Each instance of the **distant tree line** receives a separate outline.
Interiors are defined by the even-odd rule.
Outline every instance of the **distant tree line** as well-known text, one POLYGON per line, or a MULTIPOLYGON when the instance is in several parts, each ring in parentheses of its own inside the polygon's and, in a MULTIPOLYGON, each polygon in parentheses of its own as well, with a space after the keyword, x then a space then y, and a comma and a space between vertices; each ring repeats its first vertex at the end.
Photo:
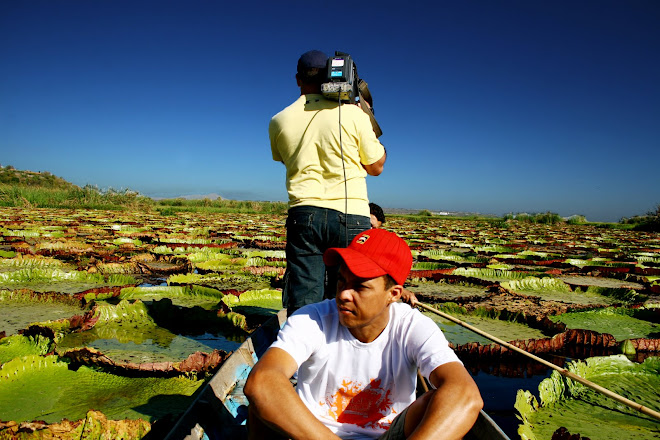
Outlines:
POLYGON ((651 232, 660 232, 660 204, 658 204, 655 211, 656 212, 650 211, 645 215, 638 216, 634 216, 630 218, 622 218, 620 223, 630 225, 634 225, 632 229, 637 230, 651 232))
MULTIPOLYGON (((565 222, 565 221, 559 214, 550 212, 549 211, 544 213, 516 213, 518 214, 508 213, 503 216, 504 221, 512 220, 529 223, 549 224, 553 224, 565 222)), ((573 216, 579 218, 571 219, 571 223, 579 223, 583 218, 585 222, 584 216, 573 216)))

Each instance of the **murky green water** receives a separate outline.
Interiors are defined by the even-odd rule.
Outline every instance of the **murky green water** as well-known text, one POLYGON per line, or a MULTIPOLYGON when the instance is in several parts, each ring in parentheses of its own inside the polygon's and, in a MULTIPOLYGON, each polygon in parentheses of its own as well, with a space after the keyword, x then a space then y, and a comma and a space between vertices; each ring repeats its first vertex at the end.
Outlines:
POLYGON ((27 328, 31 323, 68 318, 76 314, 80 315, 84 312, 78 306, 53 303, 24 302, 2 301, 0 305, 2 312, 0 316, 0 331, 5 331, 7 336, 14 334, 19 330, 27 328))

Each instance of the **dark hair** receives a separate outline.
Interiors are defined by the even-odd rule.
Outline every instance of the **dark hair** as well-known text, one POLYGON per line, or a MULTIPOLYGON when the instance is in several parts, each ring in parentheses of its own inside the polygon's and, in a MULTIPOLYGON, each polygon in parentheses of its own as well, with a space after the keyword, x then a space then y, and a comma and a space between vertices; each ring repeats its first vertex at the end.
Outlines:
POLYGON ((398 284, 397 283, 389 274, 384 274, 386 275, 383 275, 385 282, 385 290, 389 290, 390 289, 394 286, 398 284))
POLYGON ((379 221, 382 223, 385 223, 385 216, 383 211, 382 208, 378 205, 374 203, 369 203, 370 213, 374 215, 377 219, 379 221))

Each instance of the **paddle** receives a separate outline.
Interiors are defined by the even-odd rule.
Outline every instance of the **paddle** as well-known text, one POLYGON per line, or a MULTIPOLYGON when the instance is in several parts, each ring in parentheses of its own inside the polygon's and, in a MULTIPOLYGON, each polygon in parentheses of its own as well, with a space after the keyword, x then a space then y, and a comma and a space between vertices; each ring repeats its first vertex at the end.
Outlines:
POLYGON ((416 306, 433 313, 464 327, 501 345, 537 361, 557 371, 564 376, 591 388, 617 401, 654 418, 660 420, 660 413, 626 398, 554 364, 543 359, 485 332, 452 316, 420 302, 416 302, 416 306))

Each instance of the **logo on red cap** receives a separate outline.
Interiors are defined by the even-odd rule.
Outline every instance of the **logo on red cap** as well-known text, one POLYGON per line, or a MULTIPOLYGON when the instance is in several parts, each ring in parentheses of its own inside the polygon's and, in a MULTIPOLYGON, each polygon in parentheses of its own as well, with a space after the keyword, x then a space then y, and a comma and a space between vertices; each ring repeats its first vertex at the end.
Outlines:
POLYGON ((388 274, 399 284, 403 285, 411 269, 412 263, 412 255, 410 249, 404 240, 393 233, 382 229, 372 229, 358 234, 347 248, 329 248, 324 255, 324 263, 330 266, 337 265, 343 261, 351 272, 359 277, 371 278, 388 274))

